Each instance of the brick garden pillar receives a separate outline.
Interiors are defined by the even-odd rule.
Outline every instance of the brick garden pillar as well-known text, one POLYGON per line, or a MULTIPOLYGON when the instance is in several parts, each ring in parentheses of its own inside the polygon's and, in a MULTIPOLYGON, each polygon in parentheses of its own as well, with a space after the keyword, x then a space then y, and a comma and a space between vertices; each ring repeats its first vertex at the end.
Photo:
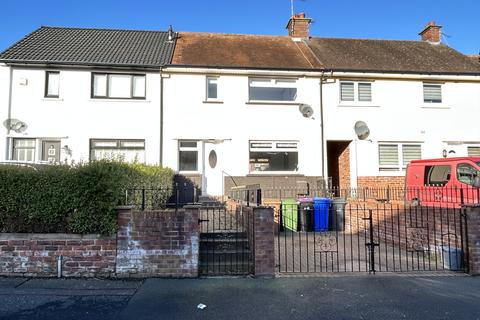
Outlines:
POLYGON ((273 208, 265 207, 258 207, 253 209, 254 229, 254 272, 255 276, 268 277, 273 277, 275 274, 275 257, 274 234, 274 212, 273 208))
POLYGON ((469 273, 472 275, 480 275, 480 204, 475 204, 467 207, 467 225, 468 247, 469 273))

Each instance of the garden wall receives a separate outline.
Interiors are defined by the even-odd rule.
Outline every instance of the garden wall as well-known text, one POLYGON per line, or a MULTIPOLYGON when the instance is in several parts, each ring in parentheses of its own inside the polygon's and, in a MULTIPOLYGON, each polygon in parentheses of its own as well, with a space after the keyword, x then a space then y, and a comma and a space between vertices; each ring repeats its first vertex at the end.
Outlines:
POLYGON ((118 232, 112 236, 64 234, 38 234, 0 233, 0 275, 7 276, 29 276, 56 277, 58 270, 58 259, 61 259, 61 270, 62 276, 69 277, 147 277, 151 276, 168 277, 196 277, 198 273, 198 243, 199 239, 198 218, 198 208, 188 208, 180 210, 167 210, 143 212, 135 211, 128 208, 118 210, 118 232))

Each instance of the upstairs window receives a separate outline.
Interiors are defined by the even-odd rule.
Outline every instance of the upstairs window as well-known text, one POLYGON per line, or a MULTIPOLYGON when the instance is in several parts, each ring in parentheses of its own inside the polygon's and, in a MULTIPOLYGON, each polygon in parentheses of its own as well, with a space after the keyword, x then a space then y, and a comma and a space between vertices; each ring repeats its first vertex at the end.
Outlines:
POLYGON ((102 98, 125 99, 145 99, 146 93, 146 79, 145 75, 117 74, 110 74, 92 73, 92 98, 102 98))
POLYGON ((389 171, 400 171, 405 170, 407 165, 409 164, 411 160, 421 159, 421 145, 417 144, 407 144, 387 143, 383 143, 378 145, 379 155, 379 170, 388 172, 389 171))
POLYGON ((298 151, 297 142, 287 141, 250 141, 250 162, 250 172, 293 172, 298 171, 298 151))
POLYGON ((90 159, 93 160, 110 159, 128 162, 138 162, 145 163, 145 140, 136 140, 102 139, 90 139, 90 159))
POLYGON ((430 84, 424 83, 423 86, 424 102, 427 103, 441 103, 442 101, 442 96, 441 85, 439 84, 430 84))
POLYGON ((45 97, 52 98, 58 98, 59 96, 59 79, 60 73, 57 71, 48 71, 46 72, 45 91, 45 97))
POLYGON ((297 93, 296 80, 286 79, 249 79, 249 101, 269 101, 290 102, 294 102, 297 97, 297 93))
POLYGON ((207 100, 217 100, 218 98, 218 78, 216 77, 207 77, 206 80, 206 96, 207 100))
POLYGON ((365 82, 340 82, 340 101, 345 102, 356 102, 354 101, 363 102, 372 102, 372 92, 371 83, 365 82))

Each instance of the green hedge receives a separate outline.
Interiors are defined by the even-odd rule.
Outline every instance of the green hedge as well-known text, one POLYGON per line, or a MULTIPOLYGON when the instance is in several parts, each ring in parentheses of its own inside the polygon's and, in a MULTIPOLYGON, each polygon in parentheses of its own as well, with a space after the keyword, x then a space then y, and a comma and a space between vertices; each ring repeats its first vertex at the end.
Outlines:
MULTIPOLYGON (((30 167, 6 165, 0 165, 0 232, 24 232, 53 233, 64 232, 85 234, 90 233, 113 234, 116 228, 116 216, 115 207, 125 203, 125 189, 134 188, 169 189, 173 183, 173 171, 165 168, 140 164, 130 164, 113 161, 96 161, 72 166, 63 165, 30 167)), ((168 195, 157 201, 164 205, 168 195)))

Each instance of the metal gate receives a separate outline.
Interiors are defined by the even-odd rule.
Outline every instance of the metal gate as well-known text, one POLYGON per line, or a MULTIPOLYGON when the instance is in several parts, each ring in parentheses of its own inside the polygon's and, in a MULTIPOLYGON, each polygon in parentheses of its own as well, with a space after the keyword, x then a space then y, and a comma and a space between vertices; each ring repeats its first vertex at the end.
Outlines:
POLYGON ((278 224, 276 240, 276 260, 278 272, 283 273, 363 272, 402 272, 445 271, 468 271, 467 243, 464 238, 466 228, 465 209, 442 207, 426 207, 384 204, 349 203, 344 209, 317 211, 317 209, 303 207, 299 209, 295 203, 283 204, 278 208, 276 217, 278 224))
POLYGON ((253 251, 252 249, 253 239, 253 228, 251 214, 243 211, 241 207, 234 209, 228 209, 222 206, 214 206, 210 207, 203 207, 200 211, 200 220, 199 218, 200 229, 199 270, 200 276, 241 275, 246 275, 252 272, 253 251))

